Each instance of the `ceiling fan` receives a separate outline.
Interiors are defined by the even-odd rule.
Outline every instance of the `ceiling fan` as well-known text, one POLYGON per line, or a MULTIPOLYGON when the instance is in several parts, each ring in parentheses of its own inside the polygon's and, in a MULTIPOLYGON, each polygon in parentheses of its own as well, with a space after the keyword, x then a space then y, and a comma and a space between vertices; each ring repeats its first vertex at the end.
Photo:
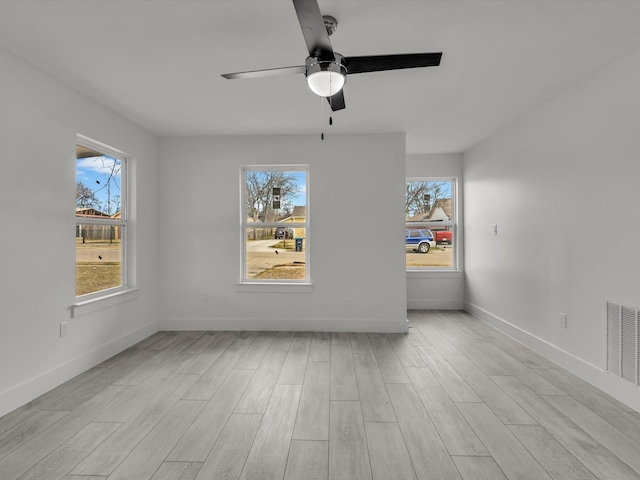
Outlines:
POLYGON ((326 97, 333 111, 344 109, 345 103, 343 89, 347 75, 380 71, 436 66, 440 64, 442 52, 345 57, 333 51, 329 36, 336 31, 337 22, 334 17, 321 15, 317 0, 292 0, 309 54, 304 65, 224 74, 222 76, 227 79, 253 78, 302 73, 305 75, 309 88, 319 96, 326 97))

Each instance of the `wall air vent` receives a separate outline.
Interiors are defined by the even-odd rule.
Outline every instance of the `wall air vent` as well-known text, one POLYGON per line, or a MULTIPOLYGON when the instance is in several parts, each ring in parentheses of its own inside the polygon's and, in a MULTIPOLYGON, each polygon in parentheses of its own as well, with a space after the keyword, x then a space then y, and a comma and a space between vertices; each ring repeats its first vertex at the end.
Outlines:
POLYGON ((640 387, 640 308, 624 306, 607 301, 606 320, 606 340, 607 344, 606 353, 607 371, 620 377, 640 387))

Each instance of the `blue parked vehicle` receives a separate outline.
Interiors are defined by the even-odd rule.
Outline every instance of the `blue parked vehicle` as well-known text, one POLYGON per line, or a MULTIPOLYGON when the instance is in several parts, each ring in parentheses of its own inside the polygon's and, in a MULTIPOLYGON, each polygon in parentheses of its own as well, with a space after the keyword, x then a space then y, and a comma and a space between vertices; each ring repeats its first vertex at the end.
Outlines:
POLYGON ((431 247, 435 247, 436 245, 435 239, 433 233, 427 229, 411 229, 406 231, 406 248, 411 248, 414 252, 423 253, 428 253, 431 247))

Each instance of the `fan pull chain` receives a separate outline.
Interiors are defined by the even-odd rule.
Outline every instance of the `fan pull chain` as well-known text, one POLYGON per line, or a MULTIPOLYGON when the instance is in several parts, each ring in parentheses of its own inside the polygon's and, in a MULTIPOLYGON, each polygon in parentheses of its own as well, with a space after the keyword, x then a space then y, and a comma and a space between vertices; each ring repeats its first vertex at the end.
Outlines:
MULTIPOLYGON (((323 117, 324 115, 324 98, 322 97, 320 97, 321 105, 321 111, 323 117)), ((321 132, 321 140, 324 140, 324 132, 321 132)))

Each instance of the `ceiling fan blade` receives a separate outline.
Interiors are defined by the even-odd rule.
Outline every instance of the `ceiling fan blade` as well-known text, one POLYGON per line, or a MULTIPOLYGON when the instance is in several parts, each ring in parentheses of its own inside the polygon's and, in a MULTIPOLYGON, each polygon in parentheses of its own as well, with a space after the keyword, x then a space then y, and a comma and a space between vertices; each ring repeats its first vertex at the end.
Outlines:
POLYGON ((362 73, 391 70, 437 66, 440 64, 442 52, 434 53, 397 54, 387 55, 344 57, 344 63, 348 74, 362 73))
POLYGON ((344 96, 344 91, 342 88, 339 92, 330 97, 327 97, 327 101, 328 101, 331 107, 332 111, 337 111, 346 108, 344 96))
POLYGON ((318 5, 317 0, 293 0, 294 7, 297 15, 305 42, 310 56, 322 60, 334 60, 334 53, 324 21, 318 5))
POLYGON ((223 74, 221 76, 227 79, 239 79, 258 78, 276 76, 303 73, 305 73, 306 66, 293 66, 289 67, 285 67, 269 69, 223 74))

